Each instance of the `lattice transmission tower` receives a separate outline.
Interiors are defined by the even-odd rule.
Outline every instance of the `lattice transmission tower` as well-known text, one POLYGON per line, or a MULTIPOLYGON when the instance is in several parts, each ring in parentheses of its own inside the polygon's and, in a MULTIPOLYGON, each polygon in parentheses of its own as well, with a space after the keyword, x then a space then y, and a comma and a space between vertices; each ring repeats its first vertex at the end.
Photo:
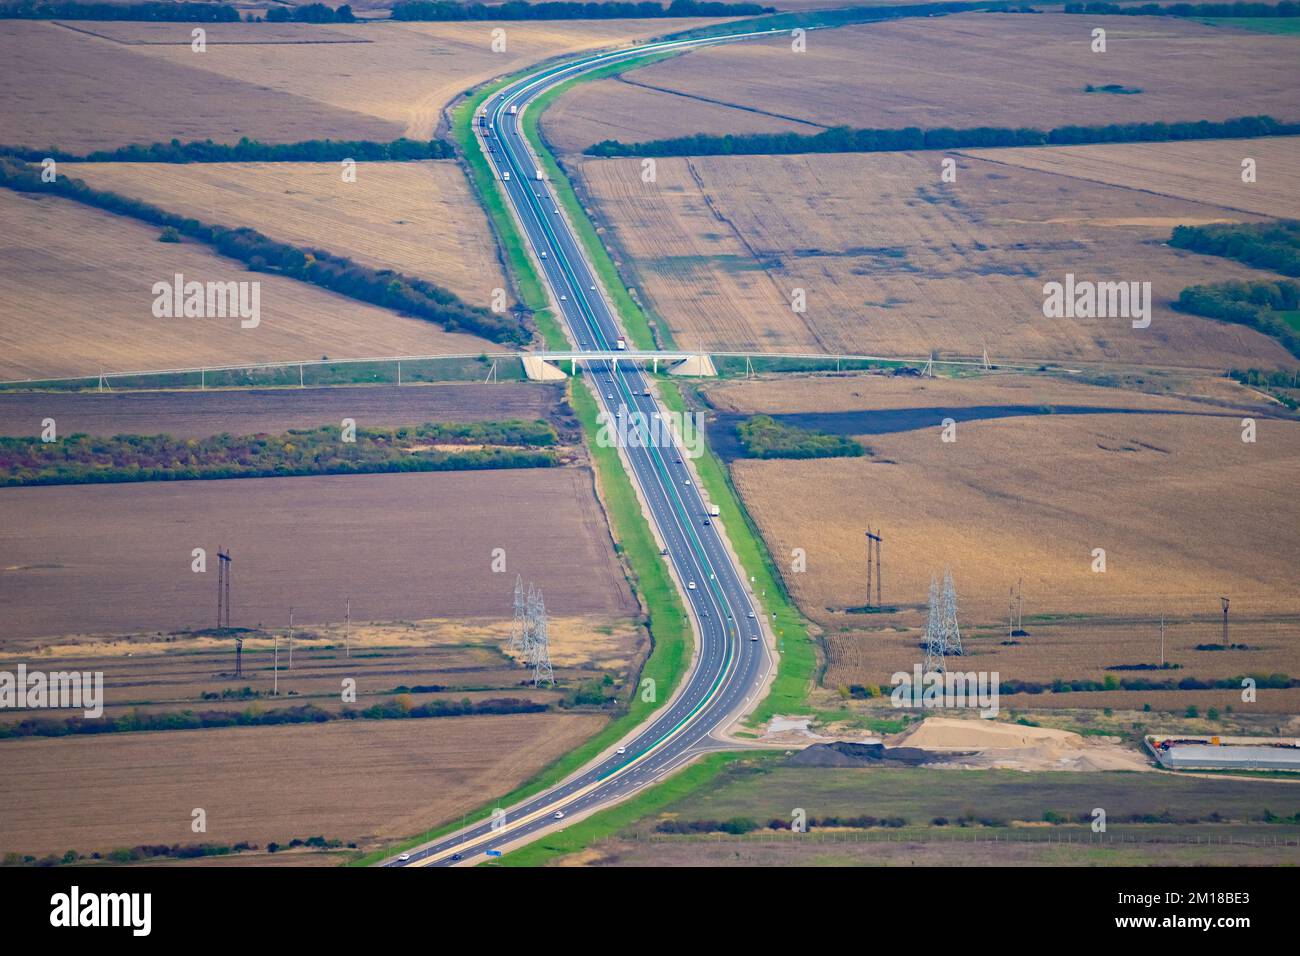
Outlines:
POLYGON ((534 685, 539 686, 543 681, 553 686, 555 682, 549 652, 549 639, 546 612, 541 590, 530 594, 528 606, 528 650, 527 661, 533 668, 534 685))
POLYGON ((941 590, 937 578, 932 576, 929 600, 929 610, 926 628, 924 672, 945 672, 947 656, 963 656, 958 619, 957 600, 951 571, 946 571, 941 590))
POLYGON ((522 651, 526 635, 527 611, 527 600, 521 576, 517 574, 514 589, 513 607, 514 613, 508 647, 508 653, 513 654, 518 651, 522 651))

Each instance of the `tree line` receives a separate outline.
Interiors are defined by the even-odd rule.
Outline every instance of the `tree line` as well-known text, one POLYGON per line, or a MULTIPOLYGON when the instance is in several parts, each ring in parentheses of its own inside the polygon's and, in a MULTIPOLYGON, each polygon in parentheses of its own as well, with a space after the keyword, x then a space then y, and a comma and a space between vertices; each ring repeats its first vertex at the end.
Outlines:
POLYGON ((775 12, 775 8, 753 3, 712 2, 708 0, 673 0, 667 5, 649 0, 642 2, 550 2, 532 3, 517 0, 490 6, 478 3, 452 2, 448 0, 404 0, 393 5, 390 19, 408 21, 482 21, 667 18, 754 16, 775 12))
POLYGON ((407 699, 398 698, 360 710, 345 707, 338 711, 326 710, 312 704, 265 710, 250 708, 243 711, 217 710, 196 711, 190 710, 154 713, 132 710, 120 715, 106 714, 93 720, 80 716, 65 718, 29 718, 15 722, 0 723, 0 739, 30 737, 58 737, 74 735, 224 728, 238 726, 263 726, 355 720, 417 719, 460 716, 536 713, 547 711, 548 705, 525 699, 497 698, 474 701, 465 698, 458 702, 436 699, 415 706, 407 699))
POLYGON ((86 3, 73 0, 16 0, 0 5, 0 19, 52 19, 122 21, 207 22, 238 22, 241 16, 235 7, 224 4, 184 2, 100 3, 86 3))
POLYGON ((422 279, 406 276, 389 269, 375 269, 319 249, 298 247, 271 239, 250 227, 230 228, 212 225, 164 211, 148 203, 109 191, 96 190, 79 180, 61 175, 53 182, 42 183, 40 170, 0 155, 0 185, 21 192, 57 195, 163 227, 171 226, 181 234, 212 246, 218 253, 245 263, 253 272, 271 272, 308 282, 345 296, 432 321, 445 329, 478 335, 495 342, 522 345, 531 340, 531 333, 520 320, 463 302, 455 293, 422 279))
POLYGON ((1283 311, 1295 311, 1300 305, 1300 283, 1290 280, 1234 281, 1184 288, 1174 306, 1180 310, 1192 314, 1250 327, 1275 339, 1294 356, 1300 359, 1300 336, 1295 327, 1276 313, 1283 311))
POLYGON ((333 9, 323 3, 313 3, 291 8, 273 7, 267 9, 266 22, 300 22, 321 24, 338 23, 353 23, 357 20, 350 5, 345 4, 333 9))
POLYGON ((1151 3, 1135 6, 1122 6, 1118 4, 1105 2, 1069 3, 1064 6, 1064 13, 1072 14, 1236 18, 1243 17, 1257 18, 1294 17, 1300 14, 1300 4, 1287 0, 1274 4, 1255 2, 1209 3, 1160 5, 1151 3))
POLYGON ((1300 220, 1279 220, 1274 222, 1239 224, 1214 224, 1202 226, 1178 226, 1173 230, 1169 243, 1173 247, 1205 254, 1229 258, 1257 268, 1272 270, 1291 277, 1300 277, 1300 220))
POLYGON ((32 162, 50 158, 60 162, 138 162, 163 163, 280 162, 335 162, 350 159, 360 162, 435 160, 454 158, 455 152, 451 144, 442 140, 416 141, 404 137, 390 142, 333 140, 311 140, 274 145, 243 136, 235 145, 215 143, 211 140, 182 142, 174 137, 169 143, 133 144, 110 150, 100 150, 84 154, 75 154, 52 147, 44 150, 23 146, 0 145, 0 153, 32 162))
POLYGON ((291 430, 279 435, 261 434, 242 436, 223 434, 200 439, 178 439, 169 435, 94 437, 79 433, 48 443, 37 437, 0 437, 0 487, 10 486, 298 476, 306 475, 469 470, 555 466, 559 462, 549 450, 558 443, 552 425, 541 420, 454 424, 430 424, 399 428, 356 428, 354 441, 343 442, 338 426, 291 430), (462 450, 429 449, 430 444, 467 446, 462 450))
POLYGON ((768 133, 714 135, 702 133, 681 137, 626 144, 616 140, 606 140, 585 149, 587 156, 608 157, 745 155, 946 150, 961 148, 1012 147, 1261 137, 1300 133, 1300 123, 1287 123, 1262 115, 1219 121, 1111 124, 1102 126, 1061 126, 1046 131, 1030 128, 982 127, 962 129, 947 128, 857 129, 843 126, 828 129, 816 134, 768 133))

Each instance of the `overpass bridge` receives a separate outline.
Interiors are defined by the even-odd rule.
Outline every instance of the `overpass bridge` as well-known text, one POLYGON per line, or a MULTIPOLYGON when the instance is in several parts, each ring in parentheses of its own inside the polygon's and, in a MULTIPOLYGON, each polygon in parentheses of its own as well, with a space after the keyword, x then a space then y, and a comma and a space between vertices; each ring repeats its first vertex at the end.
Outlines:
POLYGON ((568 363, 570 376, 576 373, 579 364, 588 365, 593 363, 608 364, 614 368, 620 363, 639 365, 649 363, 653 372, 657 375, 662 361, 669 374, 693 376, 717 376, 717 370, 707 352, 666 351, 662 350, 625 350, 540 351, 520 354, 526 375, 531 380, 557 380, 566 377, 562 369, 564 363, 568 363))

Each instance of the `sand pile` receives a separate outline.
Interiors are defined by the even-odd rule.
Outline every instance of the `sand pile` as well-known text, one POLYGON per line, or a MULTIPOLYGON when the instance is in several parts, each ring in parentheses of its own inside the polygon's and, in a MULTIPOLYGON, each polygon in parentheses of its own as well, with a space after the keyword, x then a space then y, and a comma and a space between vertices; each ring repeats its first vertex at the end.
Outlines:
POLYGON ((967 754, 943 765, 957 767, 1030 770, 1061 770, 1084 771, 1151 769, 1142 755, 1109 741, 1090 739, 1068 731, 985 720, 932 717, 889 739, 889 747, 918 748, 936 753, 961 752, 967 754))

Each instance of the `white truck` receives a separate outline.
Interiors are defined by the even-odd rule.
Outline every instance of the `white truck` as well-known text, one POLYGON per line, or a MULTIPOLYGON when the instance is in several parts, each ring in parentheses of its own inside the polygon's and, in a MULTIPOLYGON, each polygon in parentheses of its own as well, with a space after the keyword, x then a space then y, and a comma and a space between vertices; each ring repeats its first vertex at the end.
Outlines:
POLYGON ((509 171, 504 171, 502 174, 503 181, 510 181, 510 175, 509 171))
POLYGON ((544 180, 544 174, 542 168, 536 168, 535 173, 535 178, 538 182, 544 180))
POLYGON ((715 505, 710 505, 708 508, 708 515, 712 517, 720 517, 720 510, 719 506, 715 505))
POLYGON ((616 339, 616 350, 626 350, 627 348, 625 339, 621 337, 616 339))
POLYGON ((509 108, 509 114, 516 115, 518 111, 517 105, 513 104, 509 108))

